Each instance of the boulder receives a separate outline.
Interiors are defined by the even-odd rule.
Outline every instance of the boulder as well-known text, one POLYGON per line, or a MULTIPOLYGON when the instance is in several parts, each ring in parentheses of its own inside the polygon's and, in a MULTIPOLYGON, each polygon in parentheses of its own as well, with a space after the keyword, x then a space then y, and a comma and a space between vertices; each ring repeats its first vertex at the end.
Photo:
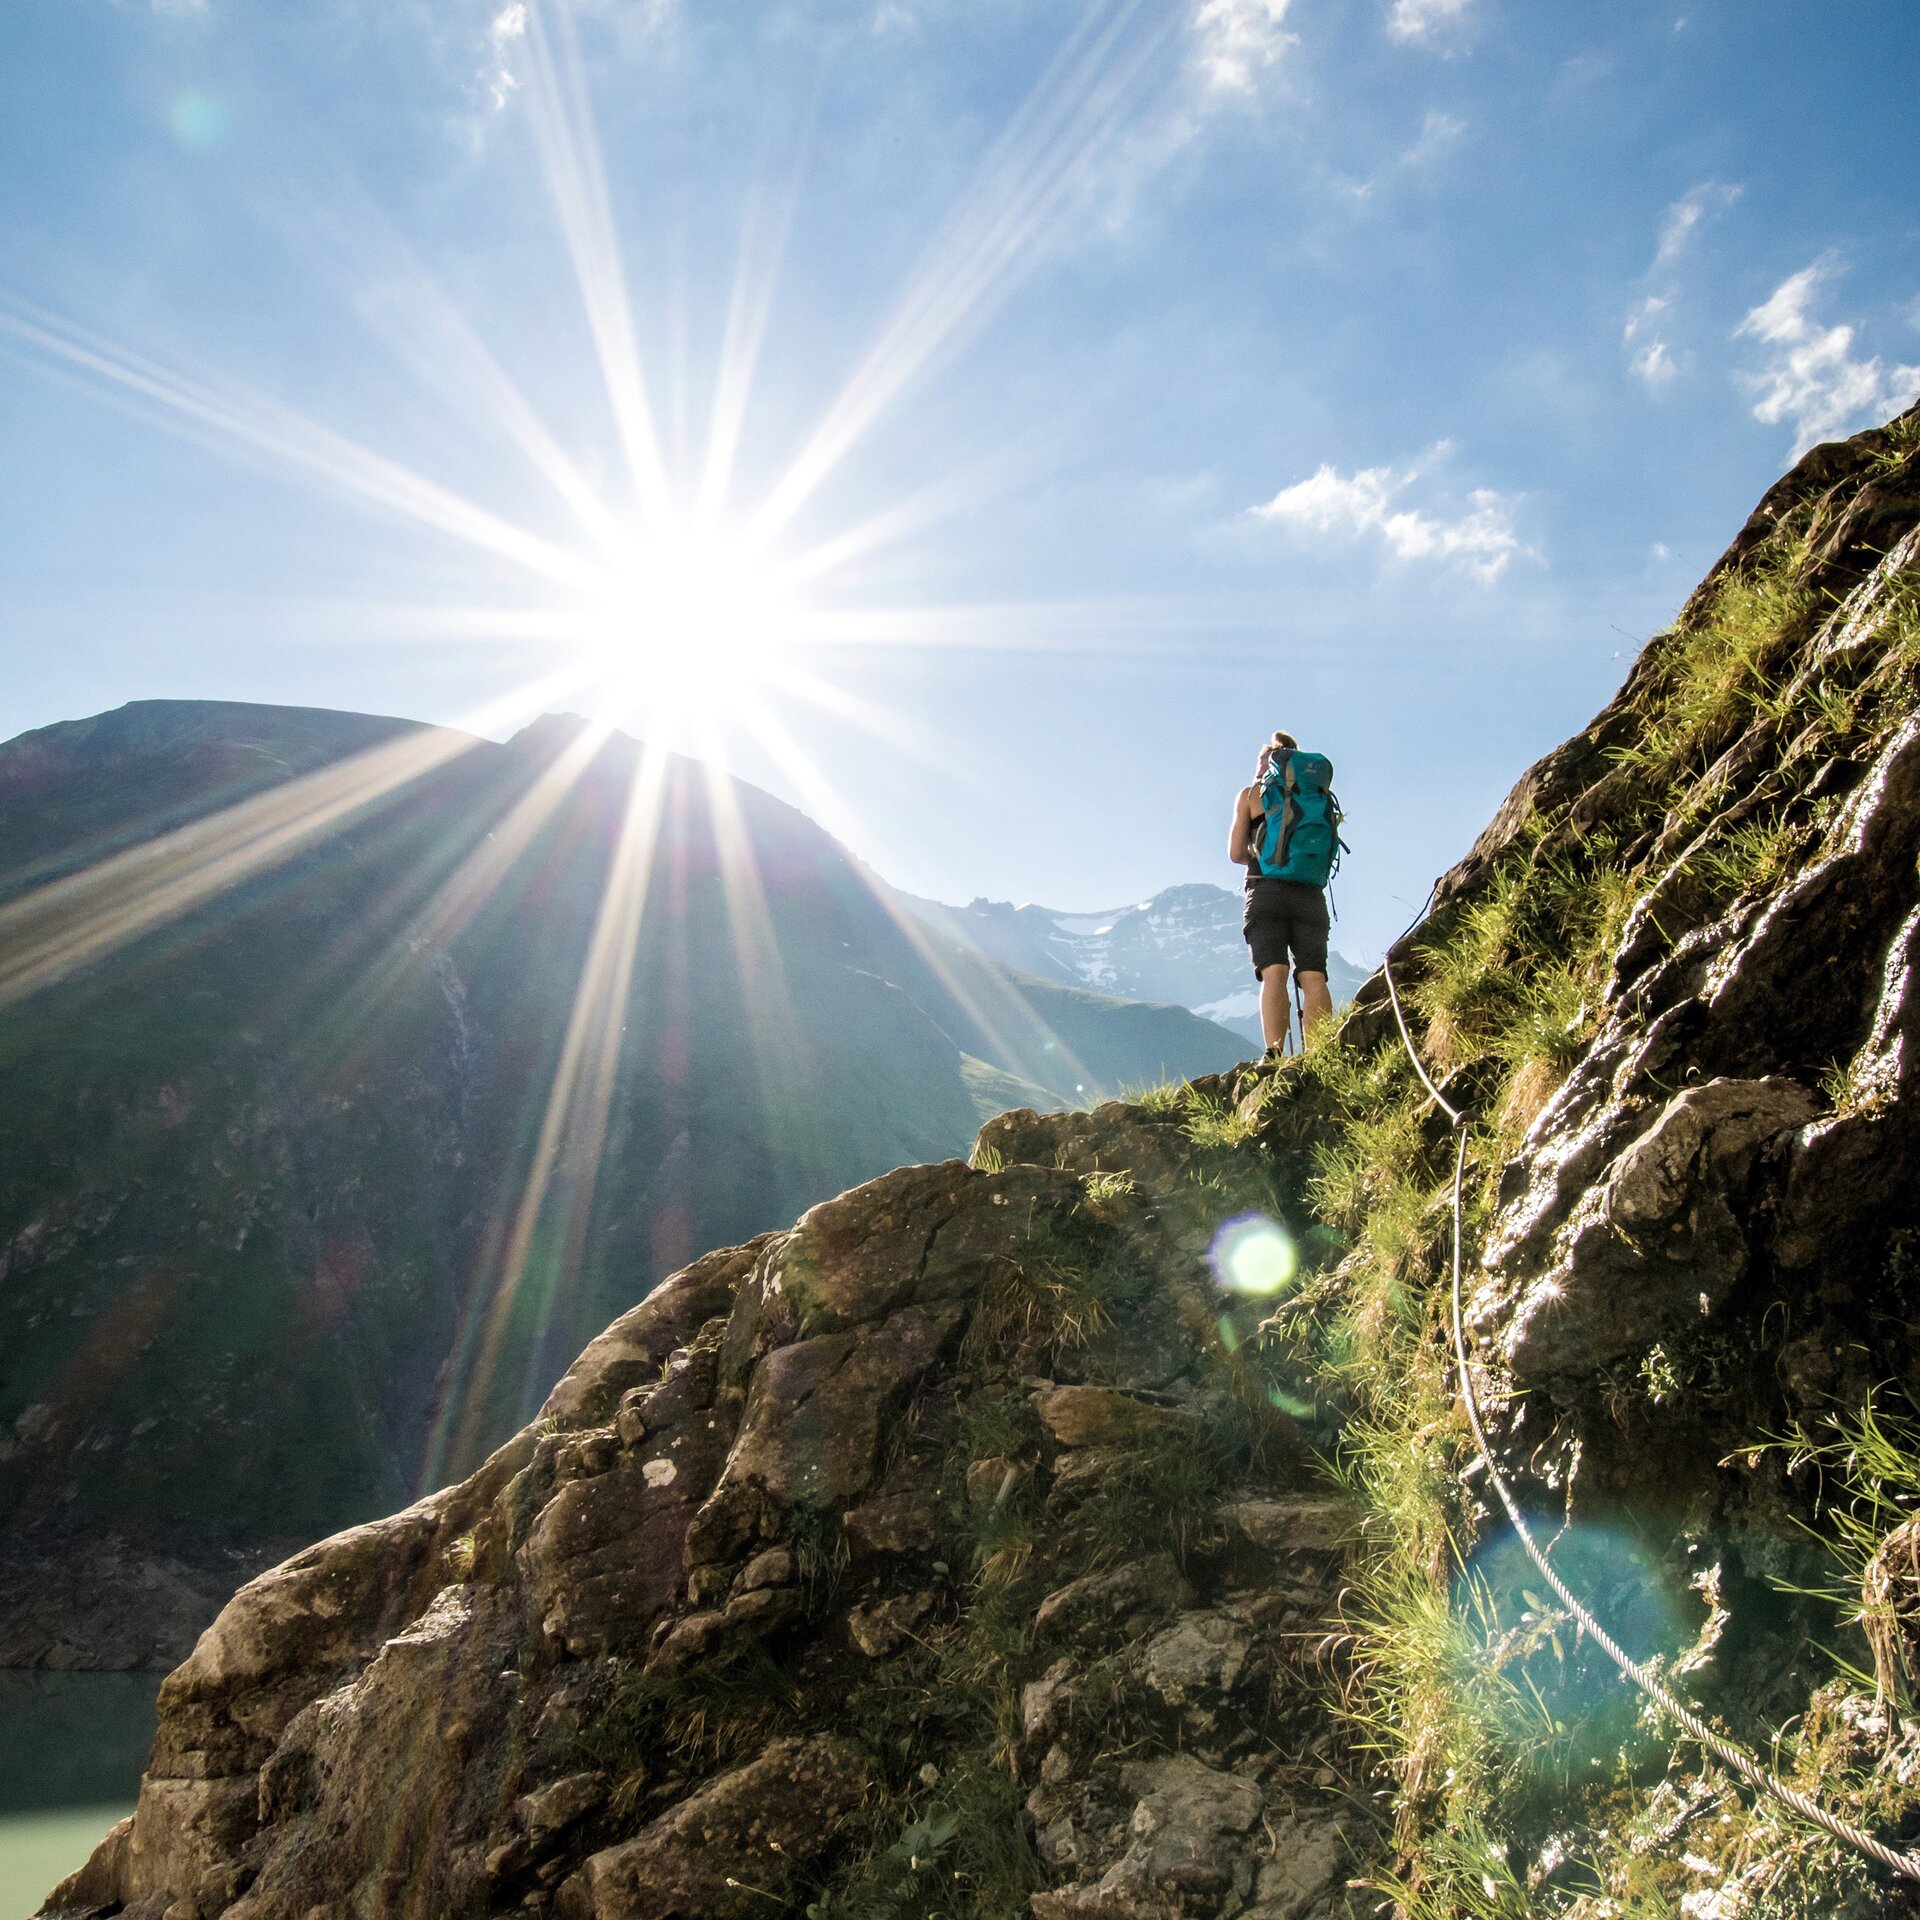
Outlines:
POLYGON ((1746 1271, 1755 1226, 1749 1179, 1763 1148, 1812 1120, 1817 1103, 1806 1089, 1788 1078, 1717 1079, 1674 1095, 1640 1136, 1616 1155, 1605 1180, 1582 1199, 1553 1241, 1552 1263, 1526 1285, 1506 1327, 1506 1354, 1517 1380, 1530 1384, 1560 1375, 1587 1373, 1715 1313, 1746 1271))

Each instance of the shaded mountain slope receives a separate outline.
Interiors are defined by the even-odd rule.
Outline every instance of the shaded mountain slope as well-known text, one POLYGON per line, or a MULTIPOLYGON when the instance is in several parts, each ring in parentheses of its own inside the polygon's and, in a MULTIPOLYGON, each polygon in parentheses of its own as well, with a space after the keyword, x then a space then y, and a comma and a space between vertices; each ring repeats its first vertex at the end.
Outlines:
POLYGON ((1801 462, 1591 727, 1531 770, 1392 959, 1416 1042, 1468 1119, 1458 1138, 1414 1074, 1380 979, 1306 1057, 1083 1113, 1001 1115, 984 1129, 972 1163, 902 1169, 684 1271, 587 1348, 533 1424, 458 1487, 309 1551, 244 1590, 168 1684, 141 1804, 49 1911, 183 1917, 552 1913, 574 1920, 903 1914, 1045 1920, 1332 1920, 1387 1908, 1415 1920, 1720 1920, 1912 1913, 1913 1887, 1749 1788, 1640 1704, 1520 1556, 1468 1431, 1449 1339, 1456 1151, 1471 1369, 1496 1458, 1561 1569, 1633 1651, 1806 1793, 1900 1849, 1920 1843, 1920 1384, 1914 943, 1920 923, 1920 411, 1801 462))
POLYGON ((128 1664, 179 1656, 238 1545, 267 1551, 385 1507, 478 1457, 526 1416, 582 1339, 704 1245, 743 1238, 885 1167, 963 1150, 980 1122, 983 1091, 1060 1100, 1231 1061, 1237 1043, 1188 1014, 1020 979, 969 951, 901 931, 838 845, 785 803, 671 757, 658 770, 657 825, 625 843, 638 749, 548 720, 501 746, 391 720, 284 709, 155 701, 20 738, 0 750, 0 1057, 0 1483, 7 1514, 0 1661, 128 1664), (122 891, 81 897, 71 922, 115 936, 10 994, 37 952, 63 956, 50 901, 124 871, 122 891), (115 914, 155 898, 175 909, 142 938, 119 940, 115 914), (102 1587, 98 1544, 111 1537, 129 1588, 102 1587))

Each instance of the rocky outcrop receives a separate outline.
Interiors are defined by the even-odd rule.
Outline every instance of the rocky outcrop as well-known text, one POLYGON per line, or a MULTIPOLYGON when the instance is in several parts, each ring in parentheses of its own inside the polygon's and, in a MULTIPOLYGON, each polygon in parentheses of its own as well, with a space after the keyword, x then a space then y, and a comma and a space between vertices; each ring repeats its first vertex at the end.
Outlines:
MULTIPOLYGON (((1174 1128, 1162 1142, 1156 1182, 1093 1202, 1082 1176, 1052 1163, 908 1168, 811 1210, 790 1231, 696 1261, 586 1348, 532 1426, 465 1482, 384 1521, 326 1540, 244 1587, 162 1689, 160 1730, 136 1813, 47 1909, 177 1919, 550 1912, 573 1920, 753 1915, 826 1900, 888 1869, 892 1836, 921 1828, 978 1851, 984 1829, 1035 1913, 1321 1916, 1347 1913, 1346 1875, 1366 1832, 1347 1795, 1356 1772, 1310 1673, 1339 1579, 1327 1494, 1296 1477, 1285 1417, 1246 1402, 1193 1212, 1198 1153, 1174 1128)), ((1078 1122, 1097 1144, 1113 1114, 1078 1122)))

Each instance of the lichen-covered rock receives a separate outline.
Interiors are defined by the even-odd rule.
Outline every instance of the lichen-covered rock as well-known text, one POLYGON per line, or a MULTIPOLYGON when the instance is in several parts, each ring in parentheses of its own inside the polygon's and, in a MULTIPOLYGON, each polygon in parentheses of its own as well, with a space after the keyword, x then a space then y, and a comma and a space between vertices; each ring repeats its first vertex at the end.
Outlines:
POLYGON ((858 1808, 870 1785, 868 1758, 850 1741, 823 1736, 778 1741, 756 1760, 718 1779, 626 1843, 593 1854, 560 1886, 554 1907, 563 1920, 741 1920, 764 1914, 832 1843, 838 1824, 858 1808))
POLYGON ((1129 1821, 1130 1846, 1096 1882, 1033 1895, 1033 1920, 1219 1920, 1239 1910, 1253 1881, 1253 1865, 1241 1841, 1257 1824, 1264 1806, 1261 1791, 1252 1781, 1214 1770, 1185 1755, 1129 1767, 1125 1783, 1138 1797, 1129 1821))
MULTIPOLYGON (((583 1354, 532 1428, 467 1481, 387 1520, 322 1543, 243 1589, 163 1691, 161 1732, 135 1817, 61 1895, 150 1920, 229 1911, 235 1920, 415 1920, 518 1910, 592 1919, 759 1915, 853 1869, 993 1752, 997 1734, 977 1676, 984 1657, 1015 1697, 1026 1686, 1035 1742, 1020 1744, 1021 1789, 1063 1796, 1041 1850, 1070 1882, 1100 1878, 1126 1853, 1128 1887, 1193 1890, 1208 1882, 1174 1831, 1189 1802, 1206 1815, 1220 1887, 1251 1887, 1258 1851, 1239 1801, 1290 1812, 1296 1797, 1224 1783, 1196 1801, 1200 1774, 1120 1774, 1185 1723, 1247 1753, 1282 1661, 1283 1608, 1253 1605, 1270 1559, 1251 1545, 1186 1571, 1158 1535, 1148 1551, 1094 1499, 1178 1433, 1210 1463, 1222 1457, 1202 1409, 1223 1404, 1205 1269, 1141 1229, 1103 1254, 1109 1272, 1135 1271, 1126 1338, 1092 1347, 1097 1322, 1051 1323, 1014 1293, 1037 1238, 1048 1261, 1089 1231, 1080 1179, 1051 1165, 980 1173, 957 1164, 904 1171, 815 1210, 792 1232, 700 1261, 583 1354), (987 1601, 1019 1611, 1001 1652, 974 1649, 972 1611, 987 1601), (985 1402, 1004 1451, 972 1451, 973 1408, 985 1402), (1050 1380, 1034 1408, 1034 1360, 1105 1377, 1050 1380), (987 1536, 1023 1528, 1026 1545, 996 1564, 987 1536)), ((1247 1497, 1271 1503, 1313 1498, 1261 1471, 1247 1497)))

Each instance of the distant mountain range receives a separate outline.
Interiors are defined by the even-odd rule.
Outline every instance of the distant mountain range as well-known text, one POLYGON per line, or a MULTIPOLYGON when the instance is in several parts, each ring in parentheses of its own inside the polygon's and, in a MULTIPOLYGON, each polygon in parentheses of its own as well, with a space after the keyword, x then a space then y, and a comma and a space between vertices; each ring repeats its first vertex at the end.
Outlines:
POLYGON ((1050 966, 1036 975, 920 922, 877 893, 844 849, 788 804, 697 764, 549 718, 503 745, 388 718, 278 707, 155 700, 0 744, 0 1540, 0 1665, 162 1663, 182 1651, 151 1596, 200 1570, 231 1587, 234 1550, 264 1551, 366 1517, 462 1470, 523 1421, 585 1339, 700 1250, 737 1243, 893 1165, 965 1154, 982 1117, 1010 1106, 1084 1104, 1131 1085, 1219 1070, 1246 1053, 1237 1037, 1175 1005, 1135 1005, 1050 966), (102 1564, 125 1569, 125 1593, 103 1591, 102 1564))
MULTIPOLYGON (((1080 914, 978 898, 965 907, 953 907, 896 891, 893 897, 930 926, 985 955, 1029 974, 1135 999, 1170 1002, 1235 1031, 1256 1044, 1261 1040, 1257 990, 1241 928, 1242 892, 1199 882, 1168 887, 1145 901, 1102 913, 1080 914)), ((1329 951, 1329 982, 1336 1005, 1348 1001, 1368 975, 1336 951, 1329 951)))

